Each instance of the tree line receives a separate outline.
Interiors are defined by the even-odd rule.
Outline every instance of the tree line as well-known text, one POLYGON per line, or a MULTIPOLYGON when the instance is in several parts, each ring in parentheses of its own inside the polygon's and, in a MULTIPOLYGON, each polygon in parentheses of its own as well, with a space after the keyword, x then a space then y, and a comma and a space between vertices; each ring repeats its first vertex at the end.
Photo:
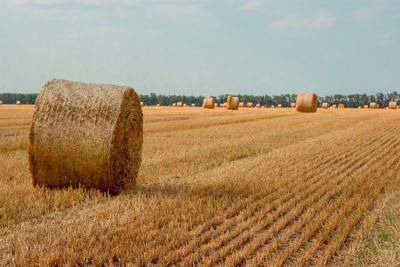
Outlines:
MULTIPOLYGON (((356 94, 346 95, 338 94, 318 97, 318 103, 319 107, 324 101, 330 104, 345 104, 345 106, 354 108, 374 102, 378 103, 380 107, 387 107, 390 101, 396 101, 399 105, 400 97, 398 92, 395 91, 391 93, 377 93, 373 95, 363 94, 356 94)), ((151 93, 147 95, 140 95, 140 98, 145 104, 150 106, 159 104, 163 106, 167 106, 172 105, 172 103, 182 102, 189 105, 194 104, 197 106, 201 106, 203 102, 204 96, 167 95, 158 95, 154 93, 151 93)), ((234 95, 239 97, 241 102, 248 103, 259 104, 268 106, 282 104, 283 107, 287 107, 296 102, 296 94, 282 94, 280 95, 264 95, 260 96, 248 95, 234 95)), ((0 95, 0 99, 5 104, 15 104, 18 100, 23 104, 34 104, 37 96, 37 94, 28 94, 4 93, 0 95)), ((220 104, 227 101, 228 94, 215 96, 209 96, 215 98, 216 102, 220 104)))

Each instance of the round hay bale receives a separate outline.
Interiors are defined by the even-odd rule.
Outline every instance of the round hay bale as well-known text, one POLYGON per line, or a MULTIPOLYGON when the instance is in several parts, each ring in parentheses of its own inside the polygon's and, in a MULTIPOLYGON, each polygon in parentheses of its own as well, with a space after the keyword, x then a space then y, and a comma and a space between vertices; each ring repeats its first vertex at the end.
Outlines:
POLYGON ((46 186, 50 188, 74 186, 75 187, 82 186, 88 188, 95 188, 113 193, 117 193, 128 184, 134 184, 140 167, 143 138, 143 122, 142 111, 139 98, 133 88, 113 85, 104 85, 84 83, 55 79, 44 85, 37 99, 29 135, 28 158, 33 185, 46 186))
POLYGON ((296 103, 291 103, 290 107, 293 108, 297 107, 296 106, 296 103))
POLYGON ((271 108, 275 108, 275 106, 273 105, 271 105, 271 108))
POLYGON ((192 102, 191 107, 195 107, 197 106, 193 103, 192 102))
POLYGON ((325 103, 322 103, 322 108, 324 109, 328 109, 329 108, 329 104, 327 102, 323 102, 325 103))
POLYGON ((262 106, 260 104, 256 104, 256 108, 260 108, 262 106))
POLYGON ((368 105, 364 105, 364 109, 368 109, 368 105))
POLYGON ((158 107, 160 107, 160 104, 155 105, 158 107))
POLYGON ((140 106, 143 107, 144 106, 144 102, 140 102, 140 106))
POLYGON ((214 107, 218 107, 219 105, 220 104, 216 103, 215 102, 214 107))
POLYGON ((244 107, 244 102, 240 102, 239 105, 239 107, 244 107))
POLYGON ((363 107, 359 106, 358 105, 358 109, 361 109, 363 107))
POLYGON ((248 102, 246 106, 246 107, 251 108, 249 107, 253 107, 253 103, 252 102, 248 102))
POLYGON ((228 110, 238 110, 239 106, 239 97, 228 96, 227 100, 226 107, 228 110))
POLYGON ((21 101, 16 101, 16 105, 21 105, 21 101))
POLYGON ((176 103, 172 103, 172 106, 175 107, 178 105, 176 103))
POLYGON ((315 93, 300 93, 297 95, 296 104, 296 110, 299 112, 316 112, 317 110, 317 97, 315 93))
POLYGON ((389 102, 389 109, 397 109, 397 103, 395 102, 389 102))
POLYGON ((217 105, 217 106, 219 105, 215 103, 215 99, 211 97, 212 98, 204 98, 203 101, 203 108, 212 109, 217 105))
POLYGON ((372 109, 377 109, 378 107, 377 103, 375 102, 371 102, 369 106, 371 110, 372 109))
POLYGON ((177 102, 176 106, 179 107, 183 107, 183 103, 181 102, 177 102))
POLYGON ((187 106, 186 102, 184 105, 183 103, 183 107, 187 107, 187 106))
POLYGON ((4 102, 0 100, 0 105, 4 104, 2 103, 4 102))
POLYGON ((337 106, 338 105, 334 104, 330 107, 333 108, 337 108, 337 106))
POLYGON ((282 108, 282 104, 279 104, 278 103, 277 108, 282 108))
POLYGON ((344 104, 338 104, 338 108, 342 109, 346 107, 345 106, 344 104))

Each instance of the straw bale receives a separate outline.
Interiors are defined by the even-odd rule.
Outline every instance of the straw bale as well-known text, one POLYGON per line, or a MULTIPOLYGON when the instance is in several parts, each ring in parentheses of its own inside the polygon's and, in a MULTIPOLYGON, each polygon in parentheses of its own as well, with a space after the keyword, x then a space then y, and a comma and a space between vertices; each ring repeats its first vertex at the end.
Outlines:
POLYGON ((273 105, 271 105, 271 108, 275 108, 275 106, 273 105))
POLYGON ((176 106, 179 107, 183 107, 183 103, 181 102, 177 102, 176 106))
POLYGON ((203 108, 212 109, 215 107, 216 103, 215 104, 215 99, 211 97, 212 98, 204 98, 203 101, 203 108))
POLYGON ((21 105, 21 101, 16 101, 16 105, 21 105))
POLYGON ((340 109, 345 108, 345 105, 343 104, 338 104, 338 108, 342 108, 340 109))
POLYGON ((256 108, 260 108, 262 106, 260 104, 256 104, 256 108))
POLYGON ((363 107, 359 106, 358 105, 358 109, 361 109, 363 107))
POLYGON ((172 106, 175 107, 178 105, 176 103, 172 103, 172 106))
POLYGON ((227 108, 229 110, 238 110, 239 106, 239 97, 228 96, 227 101, 226 109, 227 108))
POLYGON ((144 106, 144 102, 140 102, 140 106, 143 107, 144 106))
POLYGON ((28 158, 33 185, 44 186, 51 188, 72 186, 76 187, 81 186, 116 193, 129 184, 134 184, 140 167, 143 138, 143 121, 139 98, 133 88, 111 85, 91 84, 54 79, 44 85, 37 99, 29 135, 28 158))
POLYGON ((253 103, 252 102, 248 102, 246 106, 249 107, 253 107, 253 103))
POLYGON ((282 108, 282 104, 279 104, 278 103, 277 108, 282 108))
POLYGON ((160 107, 160 104, 155 105, 158 107, 160 107))
POLYGON ((183 107, 187 107, 187 106, 186 102, 184 105, 183 103, 183 107))
POLYGON ((195 107, 197 106, 193 103, 192 102, 191 107, 195 107))
POLYGON ((334 104, 330 107, 333 108, 337 108, 337 106, 338 105, 334 104))
POLYGON ((291 103, 290 107, 293 108, 297 107, 296 106, 296 103, 291 103))
POLYGON ((239 105, 239 107, 244 107, 244 102, 240 102, 239 105))
POLYGON ((216 103, 215 102, 214 107, 218 107, 219 105, 220 104, 216 103))
POLYGON ((4 102, 0 100, 0 105, 4 104, 2 103, 4 102))
POLYGON ((368 109, 368 105, 364 105, 364 109, 368 109))
POLYGON ((397 103, 395 102, 389 102, 389 108, 392 109, 397 109, 397 103))
POLYGON ((374 109, 378 108, 378 106, 376 102, 371 102, 369 106, 371 108, 369 109, 374 109))
POLYGON ((329 104, 327 102, 323 102, 325 103, 322 103, 322 108, 324 109, 328 109, 329 108, 329 104))
POLYGON ((315 93, 300 93, 297 95, 296 104, 296 110, 299 112, 316 112, 317 110, 317 97, 315 93))

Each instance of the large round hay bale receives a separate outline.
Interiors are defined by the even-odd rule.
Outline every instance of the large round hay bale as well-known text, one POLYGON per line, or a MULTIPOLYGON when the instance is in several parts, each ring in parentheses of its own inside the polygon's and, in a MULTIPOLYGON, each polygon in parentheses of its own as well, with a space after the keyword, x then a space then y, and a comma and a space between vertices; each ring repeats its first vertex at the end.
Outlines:
POLYGON ((322 108, 324 109, 328 109, 329 108, 329 104, 327 102, 323 102, 325 103, 322 103, 322 108))
POLYGON ((253 103, 251 102, 247 102, 247 103, 246 107, 251 108, 249 107, 253 107, 253 103))
POLYGON ((300 93, 297 95, 296 104, 296 110, 299 112, 316 112, 317 110, 317 97, 315 93, 300 93))
POLYGON ((214 108, 216 103, 215 104, 215 99, 211 97, 212 98, 204 98, 203 101, 203 108, 212 109, 214 108))
POLYGON ((176 106, 179 107, 183 107, 183 103, 181 102, 177 102, 176 106))
POLYGON ((389 109, 397 109, 397 103, 395 102, 389 102, 389 109))
POLYGON ((229 110, 238 110, 239 106, 239 97, 228 96, 227 101, 226 108, 229 110))
POLYGON ((296 106, 296 103, 291 103, 290 107, 293 108, 297 107, 296 106))
POLYGON ((239 105, 239 107, 244 107, 244 102, 240 102, 239 105))
POLYGON ((378 108, 378 106, 376 102, 371 102, 369 106, 371 108, 369 109, 374 109, 378 108))
POLYGON ((91 84, 55 79, 44 85, 37 99, 29 136, 29 166, 33 185, 47 186, 51 188, 72 186, 74 187, 83 186, 87 188, 95 188, 113 193, 117 193, 128 184, 134 184, 140 167, 143 138, 143 121, 139 98, 133 88, 111 85, 91 84))
POLYGON ((21 101, 16 101, 16 105, 21 105, 21 101))

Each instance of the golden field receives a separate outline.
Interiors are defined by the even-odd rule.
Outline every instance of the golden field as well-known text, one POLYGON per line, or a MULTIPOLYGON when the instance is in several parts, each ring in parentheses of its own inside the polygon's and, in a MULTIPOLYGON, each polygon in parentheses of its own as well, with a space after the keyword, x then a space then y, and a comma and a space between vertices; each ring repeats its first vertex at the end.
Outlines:
POLYGON ((143 161, 136 186, 114 196, 90 190, 68 188, 52 190, 32 187, 27 162, 28 130, 34 106, 0 105, 0 265, 114 265, 197 266, 220 265, 224 266, 257 265, 279 266, 334 265, 358 264, 354 259, 360 244, 378 217, 385 202, 394 192, 400 181, 400 111, 391 110, 319 109, 316 114, 298 113, 293 109, 242 109, 232 112, 221 108, 210 110, 199 108, 143 107, 144 119, 143 161))

